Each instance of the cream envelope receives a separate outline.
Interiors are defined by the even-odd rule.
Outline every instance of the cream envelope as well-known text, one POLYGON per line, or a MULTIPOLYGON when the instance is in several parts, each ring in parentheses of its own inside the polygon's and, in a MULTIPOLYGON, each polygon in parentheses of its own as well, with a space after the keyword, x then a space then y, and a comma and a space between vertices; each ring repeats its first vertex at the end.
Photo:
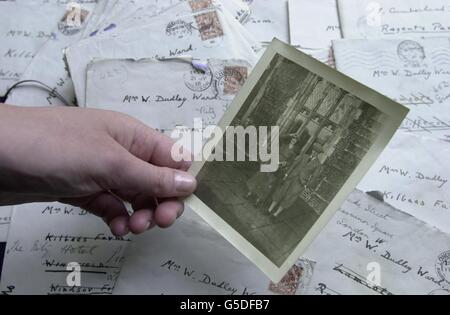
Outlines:
MULTIPOLYGON (((82 107, 85 103, 86 92, 86 69, 88 64, 96 58, 130 58, 134 59, 149 58, 165 58, 188 54, 200 59, 214 58, 221 59, 239 59, 248 60, 252 65, 256 63, 256 56, 252 47, 247 43, 237 37, 227 22, 227 17, 219 10, 214 9, 183 16, 173 17, 174 20, 158 19, 153 23, 139 29, 121 33, 116 37, 99 39, 93 38, 82 41, 68 48, 66 52, 66 58, 74 84, 78 102, 82 107)), ((237 21, 233 20, 235 24, 240 25, 237 21)))
POLYGON ((450 253, 450 236, 415 218, 359 191, 354 191, 304 255, 316 261, 314 272, 309 289, 306 294, 329 295, 440 295, 449 295, 450 275, 449 265, 450 253))
POLYGON ((117 0, 100 0, 92 11, 89 25, 86 26, 83 32, 83 37, 85 37, 89 36, 92 32, 96 30, 99 25, 99 24, 103 18, 104 18, 108 11, 108 6, 117 2, 117 0))
POLYGON ((171 11, 177 7, 177 14, 186 14, 194 11, 203 10, 207 8, 218 8, 223 9, 230 13, 234 18, 241 22, 248 18, 250 11, 247 5, 239 0, 224 1, 216 0, 171 0, 163 2, 156 0, 149 1, 145 0, 135 1, 128 0, 124 1, 117 1, 114 7, 106 8, 102 18, 97 24, 95 30, 91 30, 90 35, 98 35, 104 33, 110 33, 119 29, 133 28, 148 23, 154 16, 163 14, 167 10, 171 11))
POLYGON ((195 119, 200 119, 205 127, 209 125, 216 125, 221 118, 239 89, 251 71, 251 66, 248 62, 240 60, 216 60, 212 59, 205 63, 206 73, 196 69, 189 61, 178 59, 163 61, 118 59, 116 60, 101 60, 92 62, 88 67, 87 76, 87 96, 86 107, 113 110, 128 114, 154 128, 161 130, 168 134, 178 126, 194 128, 195 119), (236 68, 243 75, 233 88, 227 80, 227 75, 236 68))
POLYGON ((450 34, 450 7, 448 1, 444 0, 398 0, 394 1, 388 0, 338 0, 339 14, 344 38, 358 39, 359 38, 413 38, 447 36, 450 34))
MULTIPOLYGON (((184 215, 179 220, 172 228, 165 230, 151 231, 135 238, 127 251, 127 258, 114 291, 116 295, 129 294, 149 294, 230 295, 235 296, 275 294, 280 292, 275 290, 263 273, 216 232, 191 211, 185 211, 184 215)), ((300 295, 306 291, 313 274, 314 263, 307 260, 302 260, 297 263, 300 276, 290 284, 287 294, 296 294, 300 295)))
POLYGON ((3 268, 0 290, 9 294, 74 295, 78 294, 89 295, 111 295, 113 290, 124 260, 124 253, 130 241, 126 238, 117 238, 111 235, 108 228, 103 221, 81 209, 57 203, 33 203, 14 207, 12 223, 9 232, 3 268), (77 282, 68 282, 68 274, 75 270, 81 270, 81 285, 77 286, 77 282))
POLYGON ((270 43, 274 37, 287 42, 289 41, 289 28, 288 5, 288 0, 243 0, 250 6, 251 14, 248 20, 245 24, 246 29, 260 42, 265 43, 270 43))
POLYGON ((242 0, 235 0, 227 1, 221 0, 221 1, 225 7, 230 13, 234 15, 237 20, 242 23, 246 22, 250 16, 251 14, 251 10, 248 4, 246 3, 242 0))
POLYGON ((0 38, 2 44, 0 50, 0 95, 4 95, 7 89, 19 80, 28 65, 32 60, 38 51, 47 40, 55 40, 59 36, 65 36, 57 32, 58 21, 63 17, 66 7, 61 5, 52 4, 41 1, 5 2, 0 2, 0 29, 2 30, 0 38), (14 19, 9 18, 14 14, 14 19))
POLYGON ((90 22, 90 12, 92 12, 96 3, 86 3, 81 6, 84 13, 81 26, 70 29, 65 27, 64 23, 54 30, 57 35, 55 40, 47 40, 45 44, 41 47, 36 55, 23 73, 21 80, 37 80, 46 85, 49 89, 43 89, 42 86, 31 83, 21 85, 20 88, 13 90, 7 100, 8 103, 13 105, 28 106, 70 105, 74 104, 75 100, 72 82, 65 66, 63 59, 63 50, 66 46, 74 43, 80 40, 83 34, 83 28, 88 26, 90 22))
POLYGON ((300 48, 313 49, 330 49, 333 40, 341 38, 341 33, 336 0, 289 0, 289 23, 291 44, 300 48))
POLYGON ((447 162, 450 153, 450 149, 445 143, 426 137, 421 137, 411 134, 399 133, 395 137, 364 178, 358 185, 358 188, 364 191, 379 191, 387 203, 445 232, 450 234, 450 168, 447 162))
POLYGON ((450 43, 448 38, 424 38, 426 39, 357 40, 334 41, 334 53, 338 70, 402 104, 410 108, 410 113, 401 128, 402 130, 446 140, 450 140, 450 43))
MULTIPOLYGON (((98 22, 95 29, 88 36, 98 36, 104 34, 107 36, 128 28, 134 28, 142 26, 152 21, 155 17, 164 15, 167 11, 171 14, 182 15, 191 13, 193 11, 192 7, 187 0, 173 0, 162 2, 155 0, 148 1, 142 0, 138 1, 122 0, 117 1, 113 7, 109 7, 102 17, 101 21, 98 22)), ((207 2, 212 8, 212 1, 207 2)))

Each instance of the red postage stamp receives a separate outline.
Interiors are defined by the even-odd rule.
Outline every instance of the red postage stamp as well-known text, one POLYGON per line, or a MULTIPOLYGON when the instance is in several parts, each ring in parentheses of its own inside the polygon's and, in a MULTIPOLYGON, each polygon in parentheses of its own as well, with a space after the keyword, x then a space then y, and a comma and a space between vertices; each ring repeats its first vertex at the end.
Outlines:
POLYGON ((287 295, 295 295, 299 286, 303 273, 303 268, 299 266, 294 265, 290 270, 283 278, 280 282, 276 284, 272 282, 269 287, 269 290, 276 294, 287 295))
POLYGON ((213 6, 212 0, 190 0, 189 2, 190 8, 191 6, 192 11, 196 11, 212 8, 213 6))
POLYGON ((204 13, 196 15, 195 17, 200 34, 202 40, 205 41, 221 37, 224 35, 223 29, 219 19, 219 17, 216 11, 212 11, 210 12, 204 13))
POLYGON ((229 95, 236 95, 244 84, 248 76, 248 71, 247 67, 241 66, 229 66, 224 68, 224 94, 229 95))

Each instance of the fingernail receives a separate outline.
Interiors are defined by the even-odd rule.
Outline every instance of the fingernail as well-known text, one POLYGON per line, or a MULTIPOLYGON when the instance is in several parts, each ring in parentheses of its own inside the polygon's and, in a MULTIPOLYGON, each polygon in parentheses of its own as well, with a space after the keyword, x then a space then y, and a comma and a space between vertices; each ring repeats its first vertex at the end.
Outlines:
POLYGON ((177 172, 175 176, 175 182, 176 190, 181 193, 191 193, 196 190, 196 185, 197 185, 195 177, 194 177, 188 173, 185 173, 177 172))
POLYGON ((146 224, 145 228, 145 232, 146 231, 150 230, 151 226, 151 222, 150 221, 146 224))
POLYGON ((115 231, 111 225, 110 227, 111 231, 113 234, 114 235, 118 237, 124 237, 130 233, 130 231, 128 227, 124 227, 120 232, 119 231, 115 231), (114 232, 118 232, 119 233, 116 233, 114 232))

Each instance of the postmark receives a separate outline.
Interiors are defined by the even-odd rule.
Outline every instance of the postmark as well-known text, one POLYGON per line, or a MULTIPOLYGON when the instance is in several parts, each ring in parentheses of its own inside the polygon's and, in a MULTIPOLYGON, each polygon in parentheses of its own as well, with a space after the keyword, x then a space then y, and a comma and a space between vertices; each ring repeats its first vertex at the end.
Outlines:
POLYGON ((303 268, 299 266, 294 265, 289 271, 282 279, 279 283, 275 284, 276 283, 271 282, 269 286, 269 290, 274 293, 284 295, 295 295, 299 287, 303 272, 303 268))
POLYGON ((169 22, 166 28, 166 35, 170 37, 176 37, 180 39, 184 38, 184 37, 192 35, 193 31, 193 27, 192 23, 189 23, 180 19, 178 20, 169 22))
POLYGON ((99 90, 103 90, 113 88, 118 88, 124 84, 128 79, 128 73, 127 68, 123 65, 116 65, 113 67, 108 67, 107 63, 105 68, 101 66, 103 65, 99 65, 94 71, 93 76, 94 80, 94 84, 99 90))
POLYGON ((216 11, 209 12, 196 15, 195 18, 197 25, 202 41, 207 41, 222 37, 223 37, 224 33, 219 17, 216 11))
POLYGON ((416 68, 422 66, 426 56, 424 47, 416 41, 410 40, 404 40, 398 45, 397 50, 397 54, 400 60, 405 63, 405 66, 412 67, 416 68))
POLYGON ((195 69, 193 69, 184 75, 184 79, 186 87, 192 91, 195 92, 202 92, 210 88, 213 82, 213 75, 212 73, 209 69, 205 72, 195 69))
POLYGON ((78 6, 72 5, 74 6, 69 6, 61 20, 58 23, 58 29, 63 35, 68 36, 72 36, 78 34, 83 28, 85 22, 90 13, 89 11, 78 6))
POLYGON ((189 4, 193 12, 198 11, 204 10, 210 8, 214 7, 213 6, 212 0, 189 0, 189 4))
POLYGON ((439 255, 436 264, 436 270, 438 275, 443 281, 446 285, 450 285, 450 250, 439 255))

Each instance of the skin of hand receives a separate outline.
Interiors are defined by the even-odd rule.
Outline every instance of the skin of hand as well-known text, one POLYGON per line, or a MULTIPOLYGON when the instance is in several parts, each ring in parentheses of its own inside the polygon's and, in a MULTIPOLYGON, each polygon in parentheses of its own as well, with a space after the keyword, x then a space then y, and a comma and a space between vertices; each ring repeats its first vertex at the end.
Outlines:
POLYGON ((60 107, 25 108, 0 104, 0 205, 10 205, 34 202, 56 201, 83 208, 103 219, 115 236, 126 236, 129 232, 140 234, 157 225, 163 228, 171 226, 182 213, 184 208, 181 200, 194 192, 197 184, 195 178, 187 172, 190 166, 189 162, 174 162, 171 155, 173 140, 128 116, 110 111, 60 107), (134 213, 129 216, 123 201, 129 202, 133 207, 134 213))

